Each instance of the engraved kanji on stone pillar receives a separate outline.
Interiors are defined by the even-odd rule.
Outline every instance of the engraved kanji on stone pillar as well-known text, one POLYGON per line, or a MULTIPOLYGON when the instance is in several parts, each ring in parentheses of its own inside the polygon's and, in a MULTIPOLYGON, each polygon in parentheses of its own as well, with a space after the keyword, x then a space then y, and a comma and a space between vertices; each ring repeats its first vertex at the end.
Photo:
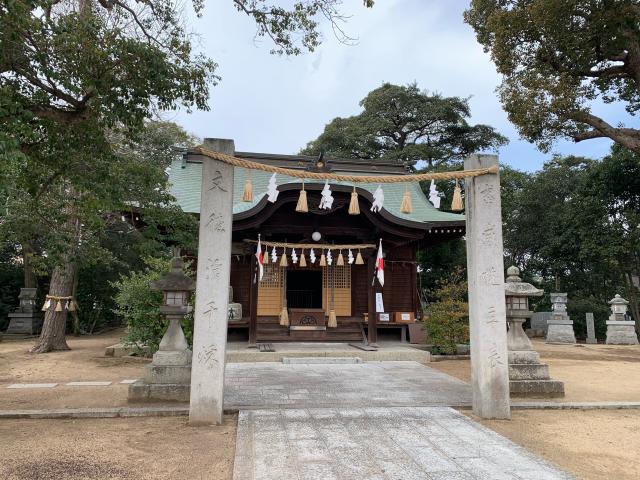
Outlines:
MULTIPOLYGON (((510 418, 509 387, 504 280, 502 226, 499 174, 488 174, 467 179, 465 189, 466 211, 466 241, 467 253, 471 356, 473 397, 473 412, 483 418, 510 418)), ((465 169, 483 168, 498 164, 498 158, 494 155, 473 155, 465 160, 465 169)))
MULTIPOLYGON (((202 174, 196 297, 193 340, 193 353, 190 400, 189 423, 195 425, 220 424, 223 419, 223 402, 225 354, 228 314, 228 289, 230 274, 234 169, 231 165, 202 156, 202 174)), ((235 149, 233 140, 215 139, 205 139, 204 148, 234 156, 235 149)))

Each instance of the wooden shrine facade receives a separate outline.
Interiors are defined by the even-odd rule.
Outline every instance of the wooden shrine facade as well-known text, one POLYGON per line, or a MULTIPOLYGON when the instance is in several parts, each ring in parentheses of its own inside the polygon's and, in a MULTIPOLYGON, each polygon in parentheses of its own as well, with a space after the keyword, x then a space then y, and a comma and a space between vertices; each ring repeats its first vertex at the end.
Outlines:
MULTIPOLYGON (((418 184, 387 184, 383 186, 385 197, 383 209, 376 213, 370 211, 376 185, 360 184, 354 188, 358 195, 360 215, 349 215, 349 204, 354 185, 331 183, 334 200, 331 209, 319 209, 323 181, 304 182, 308 200, 308 213, 295 212, 302 184, 298 179, 277 176, 278 196, 275 202, 269 202, 266 195, 267 183, 271 175, 235 167, 234 172, 234 205, 230 283, 233 288, 233 302, 242 305, 242 318, 228 321, 230 334, 248 339, 250 343, 290 341, 328 341, 355 342, 363 340, 364 327, 369 327, 369 340, 375 342, 377 336, 376 293, 382 293, 384 309, 393 324, 394 313, 418 313, 417 251, 464 235, 464 216, 437 210, 429 203, 418 184), (345 259, 345 266, 335 265, 340 252, 334 251, 333 266, 320 266, 318 260, 323 252, 323 245, 362 244, 377 244, 381 238, 385 255, 385 282, 383 288, 373 281, 376 249, 361 249, 363 264, 347 264, 347 251, 341 252, 345 259), (307 266, 302 267, 290 259, 291 249, 287 249, 288 266, 280 266, 283 248, 276 248, 277 261, 265 264, 262 282, 257 282, 256 240, 260 234, 261 241, 313 244, 317 261, 312 265, 309 250, 297 251, 297 255, 305 254, 307 266), (250 202, 242 202, 243 186, 248 177, 252 183, 255 198, 250 202), (401 213, 400 204, 405 191, 410 191, 412 203, 411 213, 401 213), (337 317, 337 327, 327 327, 327 318, 332 304, 337 317), (285 305, 288 310, 290 326, 280 326, 279 315, 285 305), (313 233, 320 234, 319 242, 313 240, 313 233)), ((336 172, 403 175, 406 171, 403 165, 379 161, 349 160, 330 160, 320 167, 312 157, 259 154, 236 151, 237 157, 288 168, 317 170, 323 168, 336 172)), ((172 192, 185 211, 198 214, 198 204, 191 199, 200 199, 201 170, 198 157, 187 152, 181 161, 174 162, 170 174, 172 192)), ((271 255, 271 247, 265 253, 271 255)))

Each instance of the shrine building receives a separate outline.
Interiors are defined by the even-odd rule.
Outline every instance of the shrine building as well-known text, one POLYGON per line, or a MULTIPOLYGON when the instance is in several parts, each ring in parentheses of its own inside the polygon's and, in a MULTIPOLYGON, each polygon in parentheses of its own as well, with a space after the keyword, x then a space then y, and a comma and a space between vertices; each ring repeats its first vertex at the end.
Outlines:
MULTIPOLYGON (((414 321, 420 307, 417 282, 417 251, 465 235, 465 217, 461 215, 438 210, 428 200, 417 182, 382 184, 384 199, 380 212, 371 211, 378 183, 359 183, 355 185, 340 181, 328 180, 332 202, 330 208, 321 208, 322 190, 326 189, 324 180, 300 179, 279 174, 272 180, 273 173, 234 167, 232 250, 230 281, 233 293, 230 301, 237 306, 229 312, 229 338, 243 338, 253 343, 297 341, 347 342, 376 341, 378 330, 414 321), (384 258, 384 286, 375 288, 375 263, 381 239, 384 258), (263 247, 263 278, 258 282, 256 243, 259 238, 263 247), (306 212, 295 211, 303 187, 306 192, 308 207, 306 212), (332 263, 327 263, 328 246, 349 245, 354 248, 331 251, 332 263), (277 187, 277 198, 272 202, 267 195, 270 181, 277 187), (359 214, 349 213, 354 191, 357 195, 359 214), (330 326, 329 314, 335 312, 336 326, 330 326), (408 195, 411 205, 409 209, 400 207, 408 195), (286 323, 282 318, 283 309, 289 314, 286 323), (251 186, 252 194, 247 198, 247 184, 251 186), (283 254, 287 257, 285 266, 282 261, 283 254), (349 249, 353 255, 349 264, 349 249)), ((267 165, 316 172, 357 175, 407 175, 407 169, 402 163, 380 160, 350 159, 325 159, 306 156, 235 152, 236 157, 267 165)), ((183 211, 197 215, 200 211, 202 172, 201 158, 195 151, 188 151, 172 164, 169 175, 172 193, 183 211)))

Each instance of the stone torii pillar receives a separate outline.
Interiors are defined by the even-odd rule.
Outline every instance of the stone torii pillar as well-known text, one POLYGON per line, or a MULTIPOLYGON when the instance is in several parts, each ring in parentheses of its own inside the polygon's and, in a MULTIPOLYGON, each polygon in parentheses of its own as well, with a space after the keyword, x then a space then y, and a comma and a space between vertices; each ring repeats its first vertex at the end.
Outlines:
MULTIPOLYGON (((472 376, 473 412, 483 418, 510 419, 510 407, 504 275, 500 183, 498 174, 488 174, 466 179, 465 189, 466 211, 466 236, 471 358, 472 376)), ((472 155, 465 160, 464 169, 473 169, 490 167, 498 164, 498 157, 494 155, 472 155)))
MULTIPOLYGON (((193 338, 193 352, 190 397, 189 424, 196 425, 221 424, 223 419, 223 404, 225 357, 228 315, 228 288, 230 276, 234 169, 232 165, 200 155, 202 162, 202 178, 198 252, 196 298, 193 338)), ((230 155, 236 154, 233 140, 215 139, 205 139, 204 148, 230 155)))

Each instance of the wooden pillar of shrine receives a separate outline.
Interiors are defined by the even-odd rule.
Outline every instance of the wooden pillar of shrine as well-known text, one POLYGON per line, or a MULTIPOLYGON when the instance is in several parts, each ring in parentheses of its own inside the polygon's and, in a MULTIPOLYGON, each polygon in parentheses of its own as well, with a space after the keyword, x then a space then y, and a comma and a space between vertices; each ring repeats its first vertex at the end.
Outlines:
POLYGON ((251 255, 250 282, 250 305, 249 328, 249 347, 256 347, 257 343, 257 317, 258 295, 259 286, 258 275, 258 264, 256 255, 251 255))
POLYGON ((375 264, 376 258, 374 255, 370 255, 367 260, 367 280, 368 302, 368 343, 372 346, 377 346, 377 323, 376 300, 376 294, 379 290, 379 283, 375 275, 375 264))

